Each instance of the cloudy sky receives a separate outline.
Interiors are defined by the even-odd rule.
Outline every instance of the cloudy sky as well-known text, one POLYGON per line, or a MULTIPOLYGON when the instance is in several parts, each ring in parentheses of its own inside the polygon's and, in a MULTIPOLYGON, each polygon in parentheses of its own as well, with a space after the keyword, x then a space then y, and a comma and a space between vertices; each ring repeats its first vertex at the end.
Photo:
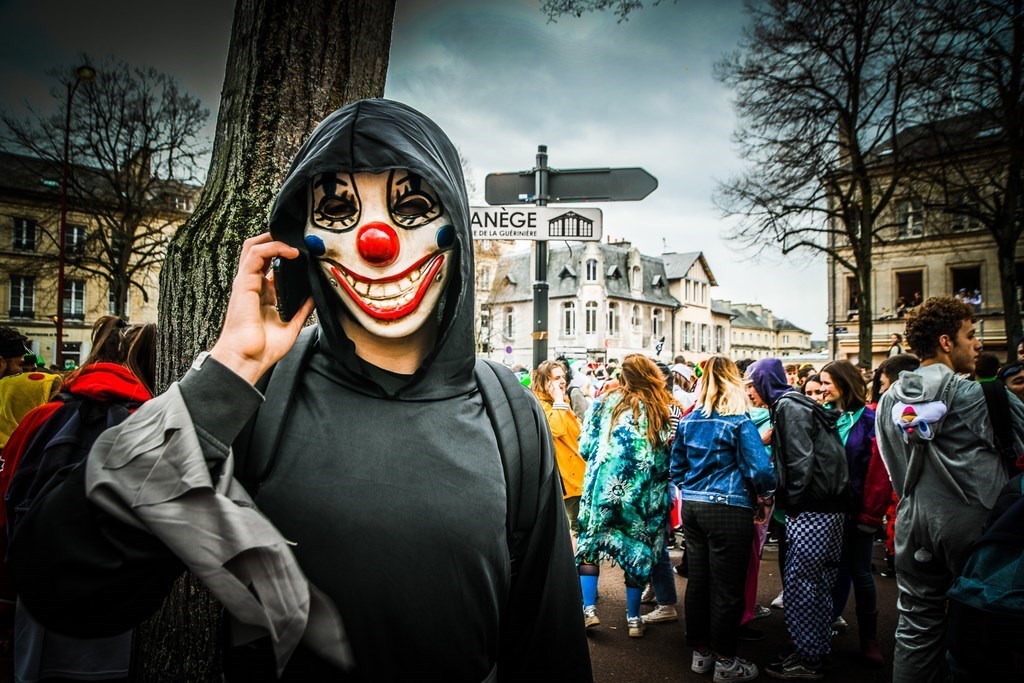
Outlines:
MULTIPOLYGON (((715 298, 761 303, 824 339, 826 316, 826 270, 821 257, 784 261, 778 256, 755 260, 722 238, 731 224, 712 205, 715 182, 742 169, 731 138, 735 123, 729 92, 713 78, 713 63, 736 46, 746 20, 740 0, 668 0, 632 14, 628 22, 618 22, 612 13, 562 18, 551 24, 539 10, 538 0, 398 0, 386 96, 406 102, 434 118, 462 150, 470 164, 475 190, 471 203, 483 205, 484 177, 490 172, 523 170, 533 167, 538 144, 547 144, 551 168, 642 167, 658 178, 659 188, 643 201, 597 204, 604 212, 604 235, 630 240, 645 253, 703 251, 718 282, 715 298)), ((171 73, 216 114, 226 58, 233 5, 229 0, 179 0, 174 3, 103 0, 93 2, 0 0, 0 106, 18 111, 27 101, 46 106, 47 68, 72 63, 81 51, 100 58, 108 54, 171 73)))

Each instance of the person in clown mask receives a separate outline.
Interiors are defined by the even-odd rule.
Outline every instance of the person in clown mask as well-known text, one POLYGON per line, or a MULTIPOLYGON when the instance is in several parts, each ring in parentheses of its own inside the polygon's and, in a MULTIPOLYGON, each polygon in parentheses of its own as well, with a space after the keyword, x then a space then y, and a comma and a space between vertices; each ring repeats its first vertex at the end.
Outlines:
POLYGON ((505 478, 501 440, 474 368, 472 238, 459 154, 436 124, 408 106, 385 100, 361 100, 338 110, 322 122, 299 151, 271 212, 270 233, 245 241, 220 338, 178 383, 98 441, 85 467, 68 478, 41 508, 25 515, 26 537, 48 540, 13 551, 10 561, 24 601, 37 619, 76 636, 127 627, 150 614, 184 566, 202 579, 230 614, 225 669, 228 680, 363 681, 422 680, 482 681, 531 680, 590 681, 592 675, 560 485, 543 413, 532 397, 513 417, 533 426, 542 472, 535 488, 505 478), (505 513, 514 501, 533 523, 513 547, 505 513), (315 306, 318 325, 298 335, 315 306), (76 567, 81 581, 60 580, 69 567, 76 567))

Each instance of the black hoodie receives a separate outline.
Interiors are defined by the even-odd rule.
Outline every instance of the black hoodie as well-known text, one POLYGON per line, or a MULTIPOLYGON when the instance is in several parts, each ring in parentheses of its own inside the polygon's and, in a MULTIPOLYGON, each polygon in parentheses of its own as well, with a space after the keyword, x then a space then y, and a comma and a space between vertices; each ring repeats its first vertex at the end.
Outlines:
MULTIPOLYGON (((284 673, 285 680, 399 681, 414 680, 483 681, 497 672, 497 680, 588 681, 592 678, 577 579, 554 464, 540 475, 534 527, 514 583, 511 575, 506 533, 506 489, 497 440, 474 377, 472 240, 460 160, 454 146, 434 123, 408 106, 384 100, 364 100, 340 109, 320 124, 299 152, 270 216, 273 236, 306 252, 303 236, 311 177, 325 171, 376 172, 403 167, 419 174, 432 184, 456 230, 456 262, 439 308, 442 312, 435 347, 412 377, 396 376, 360 360, 338 321, 343 307, 314 264, 289 269, 278 282, 297 290, 311 288, 320 322, 319 339, 291 396, 268 396, 268 401, 288 401, 289 407, 270 472, 250 491, 258 507, 291 542, 303 571, 338 607, 350 639, 356 668, 344 676, 299 647, 284 673)), ((189 372, 179 385, 209 462, 224 458, 225 445, 234 442, 239 471, 246 470, 247 423, 260 406, 256 390, 209 358, 202 373, 189 372)), ((104 567, 104 576, 120 571, 119 585, 138 583, 145 572, 95 550, 97 533, 109 538, 122 532, 107 527, 97 532, 84 515, 74 529, 53 529, 104 567)), ((251 651, 230 653, 227 669, 233 680, 252 680, 273 672, 272 662, 251 651)), ((150 596, 125 588, 121 615, 142 610, 150 596)), ((159 564, 160 548, 136 550, 150 568, 159 564)), ((120 609, 113 605, 105 616, 115 628, 120 609)), ((59 564, 62 543, 54 542, 52 564, 59 564)))
POLYGON ((299 380, 272 473, 254 494, 257 505, 296 546, 295 552, 309 579, 333 598, 346 623, 360 679, 389 680, 437 679, 482 681, 497 661, 500 676, 511 679, 520 670, 566 679, 590 677, 587 645, 580 635, 578 591, 563 522, 557 480, 550 481, 540 523, 549 534, 529 573, 541 582, 531 587, 529 603, 506 604, 511 589, 505 519, 505 485, 496 438, 474 379, 472 238, 459 154, 437 125, 408 106, 385 100, 364 100, 337 111, 320 124, 298 154, 271 214, 273 236, 305 251, 303 240, 310 181, 324 171, 379 172, 402 167, 416 172, 433 186, 456 230, 457 268, 449 279, 435 347, 412 377, 396 377, 358 359, 338 320, 345 313, 335 292, 311 260, 304 273, 313 293, 322 330, 321 342, 299 380), (501 632, 511 622, 522 633, 501 632))

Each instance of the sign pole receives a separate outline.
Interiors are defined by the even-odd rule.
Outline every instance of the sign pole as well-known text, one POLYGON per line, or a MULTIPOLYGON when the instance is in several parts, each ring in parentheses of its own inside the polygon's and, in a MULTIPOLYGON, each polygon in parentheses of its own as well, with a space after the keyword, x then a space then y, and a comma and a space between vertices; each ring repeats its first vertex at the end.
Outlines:
MULTIPOLYGON (((535 369, 548 358, 548 294, 549 288, 547 280, 547 241, 535 241, 535 280, 533 284, 533 309, 534 315, 533 338, 533 368, 535 369)), ((548 202, 548 158, 546 145, 539 145, 536 158, 535 179, 536 206, 546 206, 548 202)))

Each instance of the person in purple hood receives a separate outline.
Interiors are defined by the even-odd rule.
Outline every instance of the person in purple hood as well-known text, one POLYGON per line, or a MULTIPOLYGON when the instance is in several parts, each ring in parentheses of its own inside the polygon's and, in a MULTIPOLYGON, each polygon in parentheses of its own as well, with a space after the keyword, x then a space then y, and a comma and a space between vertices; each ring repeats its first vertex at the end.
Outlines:
POLYGON ((787 512, 786 522, 788 546, 783 578, 787 629, 796 649, 765 668, 768 675, 783 680, 816 680, 824 677, 823 658, 830 654, 832 594, 841 554, 844 513, 847 507, 848 470, 845 450, 837 429, 838 411, 829 411, 792 388, 788 383, 782 363, 777 359, 762 359, 751 365, 747 372, 749 395, 756 406, 769 408, 773 425, 772 450, 778 476, 777 501, 787 512))

